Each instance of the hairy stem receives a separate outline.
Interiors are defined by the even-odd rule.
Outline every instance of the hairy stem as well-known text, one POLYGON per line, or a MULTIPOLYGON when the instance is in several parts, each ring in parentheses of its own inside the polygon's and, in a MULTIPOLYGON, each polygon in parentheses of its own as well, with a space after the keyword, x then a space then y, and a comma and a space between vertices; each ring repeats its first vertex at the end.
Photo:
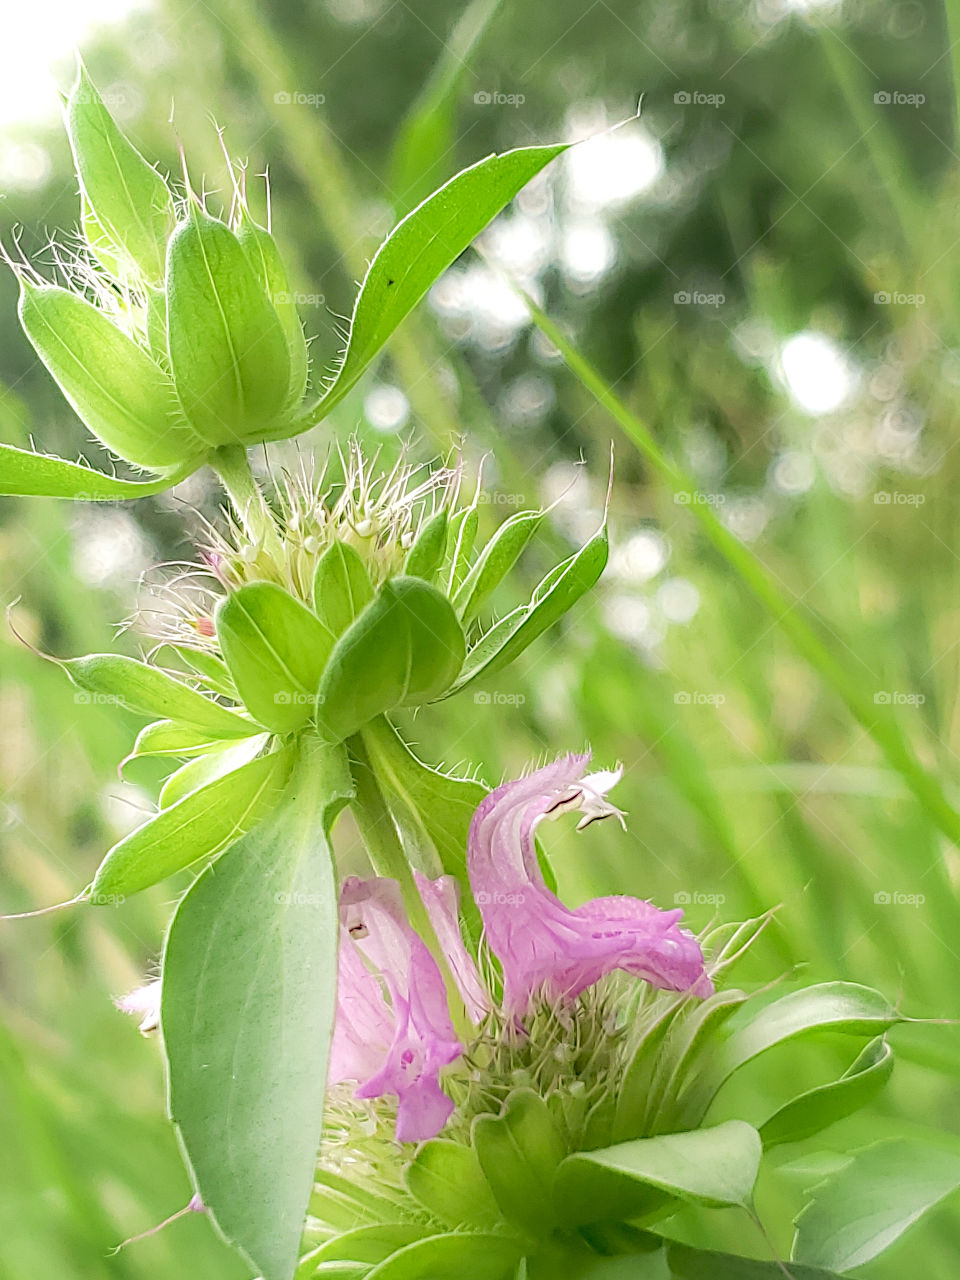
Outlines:
POLYGON ((252 541, 279 556, 282 552, 282 546, 276 523, 250 467, 246 448, 240 445, 220 447, 212 452, 209 459, 210 465, 217 474, 230 499, 244 530, 252 541))

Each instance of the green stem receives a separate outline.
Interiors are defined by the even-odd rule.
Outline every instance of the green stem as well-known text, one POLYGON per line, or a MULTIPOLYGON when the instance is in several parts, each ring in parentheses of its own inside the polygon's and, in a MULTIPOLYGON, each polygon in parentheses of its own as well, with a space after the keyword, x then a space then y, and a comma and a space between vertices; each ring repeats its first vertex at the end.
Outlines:
POLYGON ((231 501, 244 530, 251 540, 279 558, 282 558, 282 544, 273 515, 253 475, 245 446, 222 446, 210 454, 209 463, 218 476, 231 501))
POLYGON ((512 279, 509 284, 526 303, 536 324, 561 352, 569 368, 615 420, 635 446, 699 522, 711 544, 720 553, 805 658, 842 699, 856 719, 872 737, 888 761, 902 777, 935 824, 955 844, 960 846, 960 815, 948 801, 939 782, 919 764, 891 712, 874 701, 874 691, 866 689, 822 642, 799 599, 789 600, 754 554, 735 537, 715 514, 711 504, 698 502, 696 485, 684 471, 663 454, 648 427, 623 404, 607 385, 601 375, 569 341, 563 332, 512 279))
POLYGON ((458 1035, 464 1044, 469 1044, 475 1037, 476 1030, 469 1018, 451 969, 416 884, 411 867, 399 839, 394 821, 361 739, 358 735, 348 740, 355 794, 351 804, 357 824, 376 875, 396 880, 399 884, 410 923, 428 947, 437 963, 446 985, 451 1017, 458 1035))

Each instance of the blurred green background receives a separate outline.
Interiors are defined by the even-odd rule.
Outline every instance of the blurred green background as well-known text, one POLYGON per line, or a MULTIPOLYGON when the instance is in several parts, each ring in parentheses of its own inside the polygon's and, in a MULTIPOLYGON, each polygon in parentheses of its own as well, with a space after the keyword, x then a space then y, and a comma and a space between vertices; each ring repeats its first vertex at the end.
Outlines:
MULTIPOLYGON (((797 609, 814 609, 833 657, 895 716, 920 759, 957 803, 957 747, 960 341, 957 116, 950 9, 928 1, 553 0, 550 5, 388 0, 161 0, 140 4, 41 1, 16 20, 0 64, 0 235, 43 264, 50 234, 73 234, 77 192, 46 66, 65 90, 76 40, 109 105, 146 155, 176 172, 178 139, 209 192, 227 188, 216 128, 254 176, 269 168, 274 230, 293 267, 317 379, 332 367, 363 266, 392 222, 440 182, 493 149, 599 134, 538 177, 484 238, 486 258, 531 289, 699 486, 698 495, 765 565, 797 609), (603 135, 644 94, 642 119, 603 135)), ((918 1018, 960 1016, 959 858, 849 711, 702 538, 691 512, 661 488, 629 441, 567 370, 491 267, 471 252, 441 280, 366 381, 319 431, 270 452, 274 471, 355 432, 390 463, 404 442, 424 462, 462 442, 469 469, 483 463, 487 531, 523 503, 556 502, 550 529, 521 566, 531 588, 557 552, 590 534, 601 518, 611 440, 616 448, 611 566, 593 595, 484 694, 432 707, 405 726, 428 760, 477 763, 492 782, 550 754, 590 742, 601 765, 622 759, 629 827, 549 834, 562 886, 571 901, 618 890, 684 905, 695 928, 782 905, 752 960, 753 979, 842 977, 879 986, 918 1018)), ((154 965, 176 884, 118 907, 0 925, 0 1277, 241 1277, 248 1273, 198 1217, 111 1256, 112 1247, 184 1205, 190 1190, 164 1110, 160 1056, 110 1004, 154 965)), ((104 849, 151 806, 158 780, 145 764, 120 783, 115 770, 140 725, 116 709, 78 704, 65 679, 3 631, 0 646, 0 910, 15 911, 69 897, 88 881, 104 849)), ((29 640, 58 655, 106 649, 137 603, 139 576, 157 562, 190 558, 201 515, 217 520, 219 493, 202 475, 155 501, 95 508, 0 499, 0 587, 29 640)), ((823 1151, 920 1130, 960 1144, 960 1032, 952 1025, 913 1025, 894 1033, 900 1064, 882 1103, 813 1144, 823 1151)), ((15 281, 0 275, 0 439, 76 457, 88 441, 17 328, 15 281)), ((960 1242, 960 1204, 946 1205, 863 1277, 954 1276, 960 1242)), ((782 1252, 811 1169, 788 1147, 762 1204, 782 1252)), ((788 1053, 748 1081, 761 1119, 800 1069, 788 1053)), ((763 1250, 721 1218, 735 1248, 763 1250)), ((117 643, 135 651, 136 628, 117 643)))

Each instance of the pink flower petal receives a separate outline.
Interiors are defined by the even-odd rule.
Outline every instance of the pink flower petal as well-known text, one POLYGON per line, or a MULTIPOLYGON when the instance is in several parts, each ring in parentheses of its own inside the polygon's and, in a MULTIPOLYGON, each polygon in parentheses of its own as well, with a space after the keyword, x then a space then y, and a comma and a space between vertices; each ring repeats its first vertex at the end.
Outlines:
POLYGON ((397 881, 349 878, 341 891, 341 937, 337 1019, 332 1066, 334 1080, 356 1079, 358 1099, 395 1095, 398 1101, 396 1131, 397 1141, 416 1142, 436 1136, 453 1111, 453 1104, 439 1086, 439 1072, 459 1057, 463 1051, 451 1023, 443 978, 431 952, 408 923, 397 881))
POLYGON ((636 975, 659 987, 704 996, 712 990, 698 942, 678 925, 682 911, 662 912, 648 902, 626 896, 596 899, 573 911, 546 887, 537 859, 534 830, 541 820, 575 809, 582 811, 581 827, 600 817, 620 814, 604 797, 604 792, 618 780, 619 772, 584 776, 590 756, 568 755, 522 779, 502 785, 485 798, 474 815, 468 841, 468 871, 489 944, 503 965, 505 1010, 512 1014, 523 1013, 535 995, 572 1000, 608 973, 618 969, 636 975))

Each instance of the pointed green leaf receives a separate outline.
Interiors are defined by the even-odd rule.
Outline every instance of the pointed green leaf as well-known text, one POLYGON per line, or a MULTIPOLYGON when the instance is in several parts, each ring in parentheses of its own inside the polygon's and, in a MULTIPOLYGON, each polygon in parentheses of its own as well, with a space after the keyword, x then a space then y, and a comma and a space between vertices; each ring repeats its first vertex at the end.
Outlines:
POLYGON ((545 1101, 531 1089, 518 1089, 508 1097, 501 1116, 479 1116, 473 1123, 472 1140, 483 1173, 504 1218, 534 1236, 546 1234, 558 1223, 557 1208, 553 1192, 554 1176, 565 1154, 564 1142, 545 1101))
POLYGON ((310 1255, 316 1265, 326 1262, 342 1261, 363 1263, 374 1265, 384 1261, 400 1249, 425 1237, 428 1233, 422 1226, 408 1223, 392 1222, 383 1222, 373 1225, 365 1226, 341 1234, 320 1246, 310 1255))
POLYGON ((535 591, 530 603, 509 614, 484 635, 467 654, 460 677, 448 692, 447 697, 458 692, 482 676, 488 676, 508 665, 536 639, 564 615, 598 580, 606 564, 609 549, 605 526, 580 550, 548 574, 535 591))
POLYGON ((372 718, 395 707, 417 705, 439 695, 452 683, 463 662, 464 635, 447 599, 422 579, 398 577, 389 581, 336 643, 319 686, 318 725, 330 740, 341 740, 357 732, 372 718))
POLYGON ((573 1223, 622 1218, 636 1219, 657 1211, 672 1198, 713 1207, 749 1207, 763 1149, 757 1131, 742 1121, 732 1120, 718 1126, 630 1141, 568 1157, 558 1171, 556 1185, 561 1220, 573 1223))
POLYGON ((523 1251, 518 1243, 504 1236, 467 1233, 452 1233, 428 1238, 402 1248, 368 1273, 368 1280, 437 1280, 441 1277, 454 1277, 458 1280, 510 1280, 523 1251))
POLYGON ((454 1229, 468 1228, 490 1230, 502 1225, 503 1218, 473 1147, 442 1139, 435 1139, 423 1144, 404 1172, 404 1180, 409 1191, 432 1216, 454 1229))
MULTIPOLYGON (((208 732, 171 720, 159 720, 144 727, 137 736, 133 749, 121 764, 121 770, 128 762, 145 757, 162 757, 171 756, 185 758, 206 754, 220 745, 221 738, 215 738, 208 732)), ((258 726, 250 725, 255 734, 258 726)))
POLYGON ((101 238, 106 239, 107 261, 115 254, 137 267, 152 284, 163 280, 166 243, 174 224, 173 200, 165 181, 133 146, 117 126, 83 67, 66 106, 67 127, 82 193, 97 230, 90 243, 96 253, 101 238))
POLYGON ((467 574, 456 593, 453 603, 459 617, 465 622, 475 617, 491 593, 510 571, 542 523, 545 513, 541 511, 525 511, 516 513, 500 525, 467 574))
POLYGON ((499 155, 491 155, 455 176, 399 222, 378 250, 363 281, 353 313, 345 356, 333 381, 309 416, 312 423, 326 415, 352 388, 397 327, 443 273, 534 175, 567 147, 562 145, 521 148, 499 155))
POLYGON ((279 317, 232 230, 193 207, 188 218, 179 224, 170 242, 167 263, 167 341, 173 380, 183 413, 198 435, 211 446, 222 446, 261 439, 286 407, 291 376, 288 342, 279 317))
POLYGON ((894 1063, 893 1052, 884 1037, 878 1037, 867 1046, 840 1079, 807 1091, 795 1097, 768 1118, 759 1130, 765 1147, 791 1142, 798 1142, 810 1137, 868 1105, 883 1089, 892 1073, 894 1063))
POLYGON ((726 1028, 726 1036, 709 1068, 691 1088, 691 1095, 706 1101, 712 1098, 726 1080, 747 1063, 774 1046, 806 1035, 829 1031, 873 1038, 902 1020, 900 1015, 879 992, 855 983, 833 982, 808 987, 788 994, 757 1009, 749 1002, 726 1028))
MULTIPOLYGON (((123 655, 95 654, 72 659, 56 660, 74 683, 92 697, 85 700, 112 703, 141 714, 173 719, 218 738, 245 738, 258 731, 258 727, 157 668, 123 655)), ((77 701, 85 701, 80 694, 77 701)))
POLYGON ((314 578, 314 606, 316 613, 334 636, 339 637, 373 598, 374 590, 365 564, 357 550, 336 538, 319 558, 314 578))
POLYGON ((315 712, 317 686, 334 643, 332 634, 310 610, 275 583, 255 582, 233 591, 216 610, 216 628, 221 649, 243 701, 260 722, 279 733, 291 732, 303 726, 315 712))
POLYGON ((799 1214, 793 1256, 797 1261, 827 1267, 843 1273, 878 1256, 933 1207, 960 1187, 960 1154, 916 1139, 895 1139, 870 1146, 857 1153, 840 1172, 815 1189, 811 1201, 799 1214))
POLYGON ((38 496, 94 502, 111 502, 146 497, 169 489, 188 474, 192 468, 185 466, 165 476, 147 481, 128 481, 98 472, 87 466, 56 457, 42 455, 0 443, 0 493, 5 495, 38 496))
POLYGON ((192 792, 252 761, 259 755, 269 740, 269 735, 263 734, 246 739, 218 745, 213 749, 188 761, 167 778, 160 791, 159 804, 161 809, 168 808, 192 792))
POLYGON ((77 294, 55 286, 35 286, 22 282, 18 312, 24 332, 75 412, 94 435, 115 454, 141 467, 156 471, 199 466, 204 447, 202 441, 179 416, 171 380, 143 348, 119 329, 106 314, 77 294))
POLYGON ((335 1005, 338 933, 336 889, 327 832, 334 813, 349 794, 349 769, 342 749, 307 746, 275 814, 204 872, 178 905, 164 953, 161 1025, 169 1066, 170 1108, 202 1198, 225 1236, 246 1254, 264 1280, 290 1280, 296 1266, 298 1248, 313 1181, 322 1124, 326 1071, 335 1005))
POLYGON ((131 832, 109 851, 97 871, 91 890, 93 900, 132 895, 203 859, 216 856, 261 822, 277 802, 293 762, 291 747, 255 760, 191 792, 131 832))
POLYGON ((442 563, 446 549, 449 518, 446 509, 438 512, 424 522, 407 556, 403 569, 404 575, 431 580, 442 563))
POLYGON ((293 293, 278 247, 272 235, 245 214, 237 233, 237 237, 246 254, 255 273, 276 311, 286 337, 290 358, 290 379, 287 402, 290 407, 296 407, 302 399, 306 389, 308 370, 308 350, 293 293))

